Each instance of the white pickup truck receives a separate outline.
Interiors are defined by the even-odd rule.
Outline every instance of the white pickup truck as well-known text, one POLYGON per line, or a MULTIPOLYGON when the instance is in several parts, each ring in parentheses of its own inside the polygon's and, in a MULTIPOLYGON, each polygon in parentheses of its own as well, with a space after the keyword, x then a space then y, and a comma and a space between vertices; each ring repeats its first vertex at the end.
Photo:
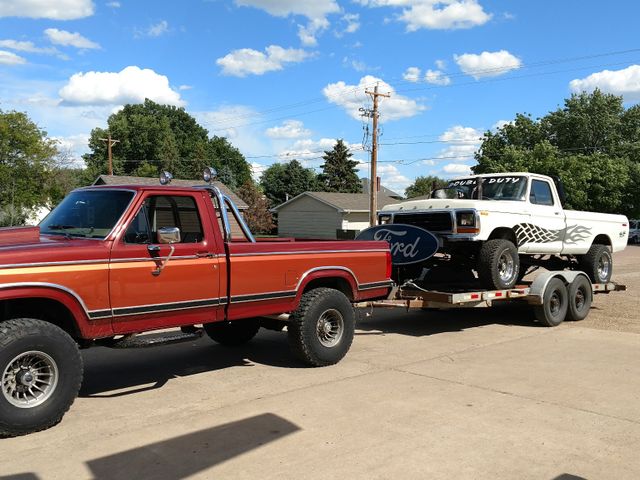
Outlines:
POLYGON ((543 266, 550 269, 569 268, 582 270, 596 283, 605 283, 610 280, 613 268, 612 253, 626 248, 629 231, 629 221, 625 216, 587 212, 563 210, 564 192, 561 184, 546 176, 529 173, 503 173, 471 176, 452 180, 446 188, 434 190, 429 198, 412 200, 385 206, 379 214, 379 224, 407 224, 417 226, 429 231, 437 237, 440 245, 439 253, 422 265, 428 269, 444 265, 458 271, 464 270, 475 271, 484 288, 491 289, 510 289, 532 268, 543 266))

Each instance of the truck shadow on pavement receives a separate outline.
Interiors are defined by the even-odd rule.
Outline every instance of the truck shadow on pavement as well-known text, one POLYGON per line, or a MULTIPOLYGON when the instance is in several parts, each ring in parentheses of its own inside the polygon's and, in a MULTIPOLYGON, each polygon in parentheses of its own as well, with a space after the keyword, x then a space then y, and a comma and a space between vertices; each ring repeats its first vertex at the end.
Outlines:
POLYGON ((215 344, 207 338, 181 344, 148 348, 117 350, 100 347, 83 350, 84 368, 84 378, 79 397, 108 398, 123 396, 161 388, 172 379, 234 367, 251 367, 254 363, 284 368, 306 368, 304 364, 296 360, 289 351, 286 334, 267 331, 261 331, 256 338, 244 346, 236 347, 226 347, 215 344))
MULTIPOLYGON (((267 413, 204 429, 95 459, 85 462, 94 479, 102 480, 111 479, 183 479, 204 471, 214 466, 301 430, 297 425, 275 414, 267 413)), ((39 476, 33 473, 23 473, 9 476, 0 476, 0 480, 38 480, 39 476)))
POLYGON ((532 309, 526 305, 497 305, 492 308, 477 308, 423 311, 418 309, 408 311, 401 308, 374 310, 371 316, 365 316, 365 309, 360 312, 356 335, 381 335, 390 333, 413 336, 427 336, 442 333, 460 331, 471 328, 495 324, 503 325, 542 328, 540 324, 535 321, 532 309))

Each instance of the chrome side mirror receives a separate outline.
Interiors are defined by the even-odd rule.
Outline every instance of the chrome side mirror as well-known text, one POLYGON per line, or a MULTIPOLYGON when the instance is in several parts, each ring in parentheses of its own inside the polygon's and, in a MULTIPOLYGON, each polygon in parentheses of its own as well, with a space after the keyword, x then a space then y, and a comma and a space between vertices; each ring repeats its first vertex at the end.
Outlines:
POLYGON ((158 243, 163 244, 168 244, 179 243, 181 240, 181 235, 179 227, 162 227, 157 230, 158 243))

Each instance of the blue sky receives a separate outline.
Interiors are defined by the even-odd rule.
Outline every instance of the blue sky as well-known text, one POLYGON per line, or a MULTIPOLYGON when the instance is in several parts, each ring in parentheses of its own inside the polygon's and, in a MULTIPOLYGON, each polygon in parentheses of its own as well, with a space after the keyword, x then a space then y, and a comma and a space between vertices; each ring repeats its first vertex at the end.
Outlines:
POLYGON ((267 165, 296 158, 318 169, 323 149, 330 149, 336 138, 344 138, 362 164, 362 176, 367 176, 366 121, 359 116, 359 107, 371 107, 364 90, 375 86, 392 97, 381 100, 380 172, 384 185, 401 192, 419 175, 456 176, 467 172, 482 132, 512 119, 518 111, 540 116, 555 108, 573 92, 598 88, 624 96, 627 105, 640 101, 640 43, 637 31, 640 6, 636 1, 600 2, 593 1, 401 0, 192 0, 184 1, 0 0, 0 109, 24 111, 77 157, 86 150, 86 140, 92 128, 105 126, 107 117, 122 105, 148 99, 185 107, 210 133, 228 137, 254 166, 256 175, 267 165))

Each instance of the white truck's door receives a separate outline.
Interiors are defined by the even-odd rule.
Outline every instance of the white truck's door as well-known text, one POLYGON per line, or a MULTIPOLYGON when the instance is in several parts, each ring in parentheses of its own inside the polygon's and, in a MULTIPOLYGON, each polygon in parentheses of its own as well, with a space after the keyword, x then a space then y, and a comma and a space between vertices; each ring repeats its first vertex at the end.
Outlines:
POLYGON ((561 254, 566 226, 566 221, 563 209, 552 185, 547 180, 532 178, 529 193, 528 206, 530 217, 530 224, 526 233, 527 241, 526 245, 528 254, 549 253, 561 254))

